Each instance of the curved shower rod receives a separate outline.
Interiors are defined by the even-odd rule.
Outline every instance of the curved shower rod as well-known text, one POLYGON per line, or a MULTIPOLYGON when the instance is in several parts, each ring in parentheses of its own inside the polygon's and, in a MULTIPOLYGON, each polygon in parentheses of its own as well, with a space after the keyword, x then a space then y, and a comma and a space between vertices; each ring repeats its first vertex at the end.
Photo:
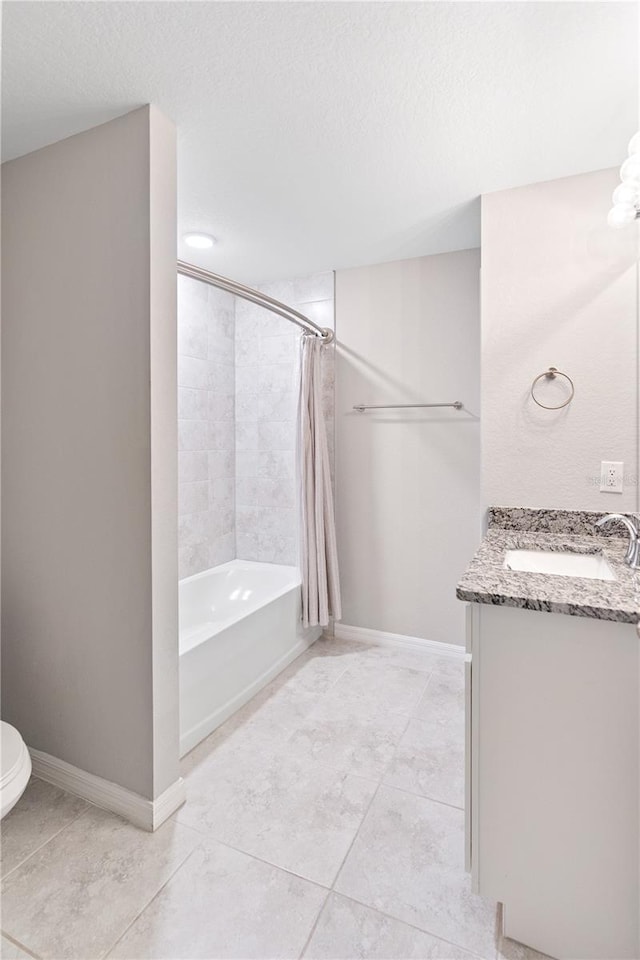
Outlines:
POLYGON ((241 298, 254 303, 290 321, 309 333, 313 333, 325 343, 330 343, 335 336, 331 329, 321 327, 303 314, 283 303, 259 291, 238 282, 213 273, 184 261, 178 260, 177 265, 178 273, 204 282, 231 293, 241 298))

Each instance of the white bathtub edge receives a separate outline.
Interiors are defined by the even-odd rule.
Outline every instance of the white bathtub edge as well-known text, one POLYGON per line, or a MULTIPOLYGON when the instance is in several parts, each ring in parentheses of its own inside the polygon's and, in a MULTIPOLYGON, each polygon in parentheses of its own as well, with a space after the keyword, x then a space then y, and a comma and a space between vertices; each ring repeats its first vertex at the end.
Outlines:
POLYGON ((233 714, 244 705, 301 654, 320 638, 322 631, 322 627, 313 627, 308 629, 293 647, 273 664, 260 676, 238 694, 208 716, 202 721, 185 732, 180 738, 180 758, 182 758, 233 714))
POLYGON ((184 780, 180 777, 163 792, 159 797, 152 801, 130 790, 96 775, 92 774, 65 761, 36 749, 29 748, 32 761, 32 772, 34 776, 106 810, 122 817, 136 826, 151 832, 157 829, 186 801, 186 790, 184 780))

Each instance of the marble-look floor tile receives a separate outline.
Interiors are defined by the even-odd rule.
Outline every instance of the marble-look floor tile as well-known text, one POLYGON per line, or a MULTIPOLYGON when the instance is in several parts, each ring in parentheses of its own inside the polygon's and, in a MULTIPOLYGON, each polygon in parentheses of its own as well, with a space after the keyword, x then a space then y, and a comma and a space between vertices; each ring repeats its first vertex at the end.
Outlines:
POLYGON ((191 960, 269 958, 280 960, 298 957, 328 893, 323 888, 215 842, 205 840, 140 916, 109 955, 110 960, 173 960, 187 957, 191 960))
POLYGON ((88 809, 87 803, 37 778, 32 777, 24 793, 9 815, 3 819, 0 829, 1 840, 0 849, 0 873, 3 878, 41 846, 88 809))
POLYGON ((0 960, 32 960, 32 954, 28 953, 20 947, 3 936, 0 936, 0 960))
POLYGON ((170 820, 154 833, 147 833, 96 807, 90 808, 9 875, 2 888, 2 922, 5 932, 44 958, 88 960, 103 956, 195 847, 201 838, 194 832, 170 820))
POLYGON ((359 707, 368 714, 386 715, 390 713, 397 713, 409 715, 416 709, 426 688, 430 675, 422 671, 386 664, 373 660, 350 665, 326 695, 324 702, 330 701, 337 711, 344 705, 350 707, 359 707))
POLYGON ((336 881, 334 890, 484 957, 496 956, 496 905, 472 894, 470 879, 464 869, 464 820, 462 812, 451 807, 382 786, 378 792, 336 881))
POLYGON ((408 669, 419 670, 430 673, 440 661, 447 659, 435 656, 430 652, 415 648, 376 644, 357 641, 350 641, 338 639, 325 638, 318 641, 314 646, 318 655, 324 655, 339 658, 346 662, 359 664, 373 661, 382 664, 408 669))
POLYGON ((475 960, 475 955, 398 920, 393 919, 333 892, 326 903, 312 937, 303 955, 306 960, 409 960, 475 960))
POLYGON ((256 755, 225 755, 191 773, 187 780, 187 802, 175 815, 177 820, 236 848, 325 886, 331 885, 365 814, 377 785, 309 761, 293 759, 283 751, 266 759, 256 755))
POLYGON ((454 718, 464 718, 465 705, 464 670, 464 662, 453 662, 453 663, 438 665, 431 676, 424 693, 414 713, 417 718, 438 723, 448 723, 454 718))
POLYGON ((453 716, 449 722, 437 722, 412 719, 399 743, 393 758, 383 778, 385 784, 460 808, 464 808, 465 770, 465 744, 464 717, 453 716))
POLYGON ((324 699, 302 720, 290 737, 287 746, 291 756, 314 761, 334 768, 339 771, 378 780, 387 768, 407 726, 408 718, 400 713, 380 714, 359 703, 340 700, 332 696, 324 699))
POLYGON ((498 953, 498 960, 551 960, 553 959, 525 945, 505 937, 500 939, 498 953))

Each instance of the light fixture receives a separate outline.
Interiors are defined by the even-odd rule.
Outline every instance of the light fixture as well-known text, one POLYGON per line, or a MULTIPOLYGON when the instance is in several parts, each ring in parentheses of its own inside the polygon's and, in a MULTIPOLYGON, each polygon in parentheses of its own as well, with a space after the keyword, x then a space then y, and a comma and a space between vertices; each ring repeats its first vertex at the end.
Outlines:
POLYGON ((183 235, 183 241, 190 247, 197 249, 208 249, 214 246, 216 239, 210 235, 199 233, 190 233, 183 235))
POLYGON ((628 157, 621 166, 620 175, 621 182, 613 193, 613 206, 609 212, 607 219, 609 226, 621 229, 640 218, 640 130, 629 141, 628 157))

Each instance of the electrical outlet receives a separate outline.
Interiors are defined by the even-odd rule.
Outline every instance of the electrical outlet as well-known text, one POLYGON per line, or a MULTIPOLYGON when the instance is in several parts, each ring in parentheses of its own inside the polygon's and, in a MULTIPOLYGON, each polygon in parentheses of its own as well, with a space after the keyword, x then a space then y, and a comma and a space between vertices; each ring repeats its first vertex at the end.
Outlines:
POLYGON ((600 491, 611 493, 623 493, 623 482, 624 462, 601 461, 601 474, 600 491))

